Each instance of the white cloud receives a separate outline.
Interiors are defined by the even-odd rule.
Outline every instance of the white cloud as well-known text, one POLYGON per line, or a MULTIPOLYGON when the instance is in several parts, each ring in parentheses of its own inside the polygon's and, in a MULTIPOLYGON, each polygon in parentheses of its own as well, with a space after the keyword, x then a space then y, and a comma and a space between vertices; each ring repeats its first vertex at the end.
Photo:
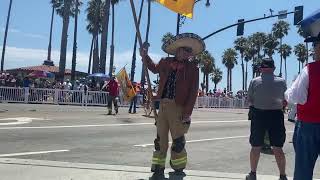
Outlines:
MULTIPOLYGON (((47 60, 47 50, 43 49, 22 48, 7 46, 6 50, 5 61, 5 69, 8 69, 21 67, 41 65, 46 58, 47 60)), ((126 65, 126 69, 130 72, 131 67, 132 51, 127 50, 129 51, 117 52, 115 54, 114 66, 115 65, 117 71, 126 65)), ((89 53, 87 52, 81 52, 77 51, 77 70, 80 71, 87 72, 88 65, 89 53)), ((57 67, 59 64, 60 51, 56 50, 52 50, 52 59, 57 67)), ((139 56, 137 56, 136 73, 136 77, 140 77, 141 67, 141 62, 139 56)), ((67 52, 67 59, 66 68, 71 68, 72 51, 67 52)), ((150 53, 150 55, 155 61, 160 59, 161 55, 153 53, 150 53)), ((109 68, 109 61, 109 54, 107 60, 107 73, 109 68)), ((1 53, 2 47, 0 46, 1 50, 0 51, 1 53)))
MULTIPOLYGON (((22 30, 11 28, 9 28, 8 32, 11 33, 15 33, 26 37, 40 39, 45 39, 48 37, 44 36, 45 35, 30 33, 20 31, 22 30)), ((2 34, 3 33, 5 32, 5 28, 3 26, 1 29, 2 34)))

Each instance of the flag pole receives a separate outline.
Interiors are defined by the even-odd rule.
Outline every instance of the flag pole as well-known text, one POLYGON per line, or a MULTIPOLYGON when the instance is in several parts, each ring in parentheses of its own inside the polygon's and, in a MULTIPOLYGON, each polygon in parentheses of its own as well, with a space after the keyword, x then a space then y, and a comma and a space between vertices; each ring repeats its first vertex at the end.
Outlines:
MULTIPOLYGON (((131 7, 133 15, 134 23, 135 23, 136 33, 140 47, 141 49, 143 46, 143 44, 140 31, 137 18, 135 7, 133 0, 130 0, 131 7)), ((145 73, 147 80, 148 86, 148 90, 151 94, 151 97, 154 97, 153 96, 152 91, 150 78, 149 73, 147 69, 148 68, 144 68, 145 73)), ((151 102, 153 107, 153 113, 155 116, 156 118, 157 114, 156 109, 155 110, 155 105, 152 101, 152 98, 151 98, 151 102)))

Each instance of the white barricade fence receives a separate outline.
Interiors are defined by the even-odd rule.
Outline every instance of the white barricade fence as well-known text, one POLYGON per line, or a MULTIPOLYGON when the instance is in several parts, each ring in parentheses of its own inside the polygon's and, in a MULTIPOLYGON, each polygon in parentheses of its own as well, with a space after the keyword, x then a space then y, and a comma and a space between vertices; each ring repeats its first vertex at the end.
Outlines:
MULTIPOLYGON (((108 93, 101 91, 93 91, 73 90, 50 89, 32 88, 26 88, 4 87, 0 87, 0 102, 26 103, 49 104, 79 105, 84 106, 107 106, 108 102, 108 93)), ((238 99, 240 98, 214 97, 198 97, 196 101, 195 108, 248 108, 248 102, 246 98, 238 99)), ((138 94, 137 99, 137 107, 143 107, 143 96, 138 94)), ((119 105, 125 107, 129 106, 131 102, 125 102, 120 94, 119 105)))
POLYGON ((107 92, 97 91, 87 91, 89 92, 85 93, 85 99, 84 97, 85 101, 84 103, 85 105, 102 106, 107 106, 108 102, 108 94, 107 92))
POLYGON ((55 90, 53 89, 45 89, 25 88, 25 92, 26 96, 25 102, 30 103, 37 103, 50 104, 54 104, 55 100, 55 90))
POLYGON ((206 97, 198 97, 196 103, 195 107, 198 108, 247 108, 248 106, 248 104, 246 98, 239 99, 239 98, 218 97, 210 97, 204 96, 206 97))
POLYGON ((0 87, 0 101, 7 102, 25 102, 25 97, 28 96, 28 93, 26 93, 24 88, 5 87, 0 87))

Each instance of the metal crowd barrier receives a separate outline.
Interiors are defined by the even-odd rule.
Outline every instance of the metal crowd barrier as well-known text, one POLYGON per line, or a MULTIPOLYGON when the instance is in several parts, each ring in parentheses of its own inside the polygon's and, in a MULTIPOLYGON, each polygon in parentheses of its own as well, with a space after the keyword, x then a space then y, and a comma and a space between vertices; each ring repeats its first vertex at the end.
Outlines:
MULTIPOLYGON (((0 87, 0 102, 26 103, 49 104, 77 105, 86 106, 107 106, 108 94, 107 92, 97 91, 93 91, 69 90, 53 89, 31 88, 26 88, 4 87, 0 87)), ((248 108, 248 103, 245 98, 241 99, 236 98, 216 97, 204 97, 198 97, 194 108, 248 108)), ((130 102, 125 102, 120 93, 119 105, 126 107, 130 105, 130 102)), ((138 95, 137 100, 137 107, 141 107, 143 103, 143 99, 142 95, 138 95)))
POLYGON ((196 103, 196 108, 247 108, 248 106, 248 104, 246 98, 239 99, 239 98, 218 97, 210 97, 207 96, 203 97, 198 97, 196 103))

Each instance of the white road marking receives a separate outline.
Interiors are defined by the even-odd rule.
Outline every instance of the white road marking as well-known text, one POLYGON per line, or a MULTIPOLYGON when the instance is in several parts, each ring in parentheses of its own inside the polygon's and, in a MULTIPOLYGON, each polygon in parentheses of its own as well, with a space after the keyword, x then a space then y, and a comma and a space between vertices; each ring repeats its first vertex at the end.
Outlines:
POLYGON ((22 156, 28 155, 43 154, 55 153, 62 152, 68 152, 71 150, 53 150, 51 151, 46 151, 30 152, 17 153, 5 154, 0 154, 0 158, 7 157, 22 156))
MULTIPOLYGON (((209 141, 226 140, 224 139, 233 139, 246 138, 250 136, 235 136, 233 137, 227 137, 217 138, 205 139, 195 140, 185 141, 188 143, 202 142, 209 141)), ((155 144, 142 144, 138 145, 134 145, 134 147, 145 147, 152 146, 155 144)), ((168 142, 171 144, 172 144, 172 142, 168 142)))
MULTIPOLYGON (((246 136, 239 136, 227 137, 215 138, 205 139, 195 140, 185 141, 188 143, 192 143, 201 142, 212 141, 223 140, 234 139, 247 138, 250 136, 248 135, 246 136)), ((154 144, 142 144, 138 145, 134 145, 134 147, 142 147, 144 148, 150 146, 154 146, 154 144)), ((287 133, 293 133, 293 131, 287 131, 287 133)), ((172 144, 172 142, 168 142, 171 144, 172 144)))
POLYGON ((21 117, 15 117, 13 118, 8 118, 0 119, 0 125, 1 126, 16 125, 18 125, 30 123, 33 121, 31 120, 44 120, 40 118, 21 117), (1 123, 1 122, 2 121, 15 121, 17 122, 1 123))
MULTIPOLYGON (((131 126, 141 126, 150 125, 154 125, 154 123, 130 123, 124 124, 124 123, 122 124, 104 124, 86 125, 77 125, 59 126, 38 126, 40 127, 34 126, 16 127, 8 127, 0 128, 0 130, 21 129, 51 129, 70 128, 77 128, 96 127, 112 127, 131 126)), ((196 124, 211 123, 231 123, 244 122, 248 122, 248 120, 236 120, 232 121, 198 121, 192 122, 192 124, 196 124)))

